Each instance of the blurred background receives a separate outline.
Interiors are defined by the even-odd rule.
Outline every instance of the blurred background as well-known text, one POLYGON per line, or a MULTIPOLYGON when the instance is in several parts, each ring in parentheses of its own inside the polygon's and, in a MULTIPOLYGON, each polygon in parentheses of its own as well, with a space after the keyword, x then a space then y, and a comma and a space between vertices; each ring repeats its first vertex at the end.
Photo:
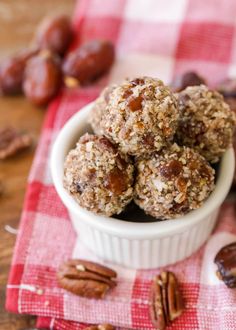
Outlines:
MULTIPOLYGON (((4 309, 6 284, 16 236, 7 231, 8 225, 12 228, 17 228, 19 221, 26 186, 26 182, 35 151, 35 146, 29 151, 23 152, 16 156, 17 162, 12 158, 0 163, 0 181, 4 182, 4 193, 0 198, 0 234, 1 238, 0 243, 0 330, 13 330, 33 327, 34 323, 34 318, 29 316, 20 316, 8 313, 4 309)), ((31 42, 33 34, 38 24, 45 16, 58 13, 71 14, 75 3, 73 0, 0 0, 0 60, 25 47, 31 42)), ((11 126, 16 127, 20 130, 31 131, 36 142, 38 140, 46 108, 39 108, 34 106, 22 96, 0 98, 0 127, 11 126)))

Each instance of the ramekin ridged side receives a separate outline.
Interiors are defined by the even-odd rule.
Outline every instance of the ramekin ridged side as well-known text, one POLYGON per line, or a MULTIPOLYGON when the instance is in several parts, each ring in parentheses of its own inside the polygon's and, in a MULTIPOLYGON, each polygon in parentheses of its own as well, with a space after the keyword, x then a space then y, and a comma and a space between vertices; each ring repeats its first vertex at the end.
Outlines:
POLYGON ((217 210, 205 218, 195 225, 178 233, 171 235, 171 233, 164 236, 150 239, 136 239, 126 238, 111 234, 107 232, 94 228, 79 220, 77 216, 70 213, 71 220, 75 229, 80 235, 81 240, 94 254, 107 261, 125 266, 126 267, 141 269, 147 269, 165 266, 177 262, 186 258, 192 254, 206 241, 214 227, 217 218, 218 210, 217 210))

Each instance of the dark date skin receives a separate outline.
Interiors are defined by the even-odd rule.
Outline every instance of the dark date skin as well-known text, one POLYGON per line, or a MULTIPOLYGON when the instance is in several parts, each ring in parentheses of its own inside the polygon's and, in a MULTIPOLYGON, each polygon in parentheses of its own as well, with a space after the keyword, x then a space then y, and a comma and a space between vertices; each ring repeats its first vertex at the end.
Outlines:
POLYGON ((193 71, 188 71, 180 75, 175 77, 171 83, 170 85, 172 90, 175 92, 179 92, 183 90, 187 87, 190 86, 194 86, 203 84, 207 84, 206 83, 205 79, 193 71))
POLYGON ((114 53, 114 48, 111 42, 107 41, 93 40, 83 45, 74 51, 68 54, 63 63, 63 72, 66 77, 72 77, 78 80, 81 85, 85 85, 90 83, 99 78, 103 75, 108 72, 112 65, 114 61, 115 51, 114 53))
POLYGON ((22 88, 25 69, 27 63, 32 57, 38 53, 38 48, 32 48, 30 49, 26 49, 17 54, 3 60, 0 64, 0 94, 5 95, 13 95, 18 94, 22 92, 22 88))
POLYGON ((39 26, 36 35, 35 41, 40 49, 47 49, 61 56, 65 54, 73 38, 73 32, 69 16, 63 15, 58 15, 53 17, 46 17, 39 26))
POLYGON ((227 287, 232 288, 236 288, 236 242, 234 242, 223 247, 217 254, 214 260, 218 268, 218 275, 221 280, 225 283, 227 287))
POLYGON ((42 51, 39 55, 32 58, 28 63, 26 68, 24 82, 23 86, 24 92, 27 98, 34 104, 38 106, 42 106, 47 104, 58 92, 61 86, 62 82, 62 75, 61 71, 60 60, 58 57, 47 51, 46 52, 42 51))

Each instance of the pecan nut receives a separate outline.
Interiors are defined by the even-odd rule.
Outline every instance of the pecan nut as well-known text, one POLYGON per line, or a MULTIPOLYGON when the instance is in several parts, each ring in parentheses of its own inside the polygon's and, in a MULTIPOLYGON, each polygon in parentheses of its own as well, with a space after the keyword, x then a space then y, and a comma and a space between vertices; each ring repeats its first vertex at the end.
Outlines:
POLYGON ((236 288, 236 242, 229 244, 220 249, 220 250, 216 255, 214 261, 218 267, 217 276, 224 282, 227 287, 232 288, 236 288))
POLYGON ((84 329, 85 330, 115 330, 115 327, 111 326, 113 325, 107 324, 99 324, 101 325, 96 325, 90 326, 84 329))
POLYGON ((0 131, 0 160, 2 160, 14 155, 21 150, 25 149, 31 146, 32 144, 32 138, 29 134, 25 133, 20 133, 14 129, 10 127, 8 127, 1 130, 0 131))
POLYGON ((182 314, 184 306, 183 304, 183 300, 181 295, 176 277, 172 272, 164 271, 161 274, 154 277, 150 293, 150 314, 151 320, 154 326, 161 330, 165 328, 170 322, 174 320, 182 314))
POLYGON ((68 261, 61 265, 57 274, 57 277, 59 285, 66 290, 80 296, 90 298, 101 299, 105 296, 108 291, 116 286, 114 279, 117 275, 115 271, 100 264, 89 261, 78 259, 74 259, 68 261))

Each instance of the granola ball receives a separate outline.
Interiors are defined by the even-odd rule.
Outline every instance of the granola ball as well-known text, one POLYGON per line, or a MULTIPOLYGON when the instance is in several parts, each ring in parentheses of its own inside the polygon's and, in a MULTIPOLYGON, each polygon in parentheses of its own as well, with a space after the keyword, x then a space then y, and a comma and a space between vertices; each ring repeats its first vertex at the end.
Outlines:
POLYGON ((180 147, 175 143, 169 148, 164 148, 161 152, 153 154, 150 158, 144 159, 137 159, 137 176, 135 185, 134 202, 148 214, 154 217, 162 220, 176 218, 192 210, 199 208, 209 195, 214 188, 214 179, 215 171, 201 155, 192 149, 187 147, 180 147))
POLYGON ((105 88, 102 92, 100 96, 95 100, 93 108, 90 114, 88 122, 90 123, 95 134, 99 135, 103 135, 104 134, 102 121, 104 118, 104 114, 109 100, 110 94, 114 89, 117 85, 110 85, 105 88))
POLYGON ((76 148, 71 150, 67 155, 64 166, 64 186, 67 190, 73 196, 80 206, 95 213, 102 214, 109 216, 122 212, 125 207, 133 198, 133 174, 134 168, 128 157, 118 152, 117 148, 111 144, 107 138, 86 133, 81 137, 76 145, 76 148))
POLYGON ((177 141, 182 145, 192 147, 200 153, 209 161, 213 163, 217 162, 223 154, 232 143, 232 139, 236 122, 234 113, 230 110, 229 105, 225 103, 222 95, 216 91, 210 91, 204 84, 199 86, 187 87, 184 91, 180 92, 178 99, 180 114, 179 126, 177 132, 177 141))
POLYGON ((177 100, 168 87, 165 86, 161 80, 148 77, 143 77, 131 80, 127 80, 115 88, 110 94, 108 102, 102 123, 104 134, 112 141, 117 144, 122 152, 132 155, 138 156, 142 154, 148 154, 156 150, 159 150, 171 141, 175 133, 177 125, 178 119, 177 100))

